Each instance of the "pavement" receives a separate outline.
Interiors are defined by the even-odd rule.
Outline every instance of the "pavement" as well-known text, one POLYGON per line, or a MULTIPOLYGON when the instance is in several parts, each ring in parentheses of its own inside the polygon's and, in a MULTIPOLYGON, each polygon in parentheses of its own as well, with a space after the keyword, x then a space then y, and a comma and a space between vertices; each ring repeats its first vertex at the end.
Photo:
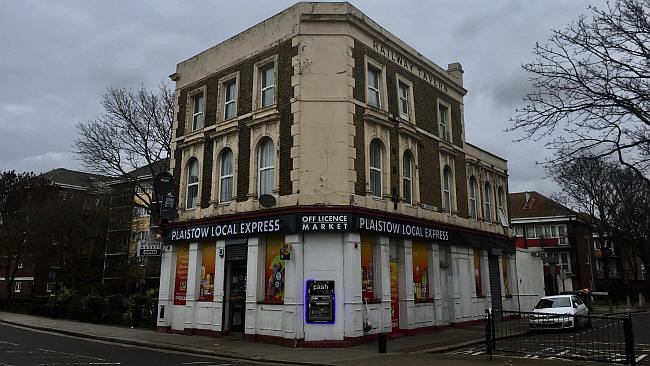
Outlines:
POLYGON ((294 348, 270 344, 249 342, 235 337, 223 337, 219 338, 163 333, 158 333, 152 330, 98 324, 5 312, 0 312, 0 323, 7 324, 83 338, 129 345, 156 348, 164 350, 211 356, 272 363, 311 365, 339 365, 344 364, 367 365, 377 365, 379 359, 387 361, 394 357, 400 358, 407 354, 412 358, 426 358, 429 352, 443 352, 484 342, 485 330, 484 325, 475 325, 460 327, 454 327, 429 333, 407 336, 389 340, 387 346, 388 354, 378 354, 377 341, 370 341, 358 346, 346 348, 294 348))
MULTIPOLYGON (((219 338, 163 333, 158 333, 152 330, 98 324, 5 312, 0 312, 0 323, 93 340, 192 354, 268 363, 307 365, 357 365, 428 364, 434 362, 442 362, 447 365, 478 365, 482 364, 497 365, 503 364, 532 366, 531 361, 535 364, 550 364, 548 360, 517 357, 495 357, 496 361, 488 361, 485 355, 451 354, 450 351, 471 347, 480 349, 484 343, 485 329, 483 325, 474 325, 459 327, 452 327, 442 330, 397 338, 388 341, 387 354, 377 354, 377 341, 370 341, 358 346, 346 348, 294 348, 269 344, 248 342, 236 337, 223 337, 219 338)), ((598 313, 606 313, 608 309, 598 309, 598 313)), ((574 361, 573 365, 583 363, 574 361)))

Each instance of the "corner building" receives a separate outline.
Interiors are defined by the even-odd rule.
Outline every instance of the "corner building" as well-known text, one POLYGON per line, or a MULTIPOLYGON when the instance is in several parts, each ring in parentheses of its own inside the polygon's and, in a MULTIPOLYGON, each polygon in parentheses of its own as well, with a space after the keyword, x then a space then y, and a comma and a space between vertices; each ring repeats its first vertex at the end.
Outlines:
POLYGON ((486 308, 517 308, 514 248, 507 226, 507 161, 465 142, 463 111, 463 69, 457 62, 442 69, 347 3, 300 3, 181 63, 170 77, 177 83, 171 171, 177 183, 179 218, 166 226, 159 296, 158 330, 212 335, 241 334, 249 340, 308 346, 347 346, 382 332, 409 333, 480 320, 486 308))

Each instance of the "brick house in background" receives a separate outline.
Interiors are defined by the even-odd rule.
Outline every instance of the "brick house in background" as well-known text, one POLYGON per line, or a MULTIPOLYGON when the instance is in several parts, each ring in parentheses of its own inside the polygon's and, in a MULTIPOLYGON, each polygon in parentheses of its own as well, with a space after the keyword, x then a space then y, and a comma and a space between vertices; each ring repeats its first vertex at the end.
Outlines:
POLYGON ((348 3, 300 3, 179 64, 170 78, 175 82, 175 111, 170 168, 177 184, 175 193, 179 199, 179 218, 166 225, 159 295, 158 330, 217 335, 241 331, 246 339, 294 345, 350 345, 382 332, 409 333, 483 319, 485 307, 517 309, 517 284, 514 246, 509 233, 507 204, 508 180, 507 161, 467 142, 465 137, 463 71, 459 62, 441 68, 348 3), (308 302, 310 291, 319 291, 324 301, 319 304, 308 302))
POLYGON ((591 225, 583 216, 537 192, 530 192, 509 193, 509 209, 511 226, 516 238, 515 246, 526 249, 544 259, 544 280, 546 295, 552 295, 564 291, 575 291, 586 288, 594 289, 597 271, 591 225))

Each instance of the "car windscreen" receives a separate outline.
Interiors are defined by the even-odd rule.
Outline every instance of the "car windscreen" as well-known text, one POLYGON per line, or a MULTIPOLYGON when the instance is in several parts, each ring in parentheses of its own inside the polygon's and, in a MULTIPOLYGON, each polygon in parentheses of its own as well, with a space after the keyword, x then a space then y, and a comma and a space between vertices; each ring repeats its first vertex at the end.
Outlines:
POLYGON ((567 307, 571 307, 571 303, 569 298, 567 297, 563 297, 561 298, 545 298, 541 299, 535 307, 536 309, 555 308, 567 307))

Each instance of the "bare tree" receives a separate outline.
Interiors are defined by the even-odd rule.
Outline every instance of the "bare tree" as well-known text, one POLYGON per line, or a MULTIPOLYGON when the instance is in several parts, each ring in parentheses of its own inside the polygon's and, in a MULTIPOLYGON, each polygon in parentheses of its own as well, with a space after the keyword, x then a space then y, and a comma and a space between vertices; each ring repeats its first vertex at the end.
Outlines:
MULTIPOLYGON (((117 181, 139 185, 143 183, 130 173, 144 166, 149 166, 151 177, 156 175, 156 163, 170 156, 174 100, 174 93, 168 84, 162 83, 156 93, 143 87, 136 91, 119 88, 109 88, 102 98, 103 113, 93 119, 76 125, 80 136, 73 143, 75 157, 80 160, 87 170, 102 175, 115 178, 117 181)), ((135 203, 151 211, 151 204, 155 201, 146 188, 141 186, 141 191, 148 197, 135 203)))
POLYGON ((605 10, 589 7, 591 17, 582 16, 563 30, 555 30, 546 44, 536 44, 533 51, 534 61, 523 65, 523 69, 528 72, 532 91, 524 97, 524 106, 516 112, 512 120, 513 124, 508 130, 519 130, 524 133, 521 139, 548 139, 547 147, 554 151, 554 156, 545 162, 549 165, 563 164, 577 158, 589 158, 612 157, 622 165, 631 169, 647 182, 650 166, 650 0, 617 0, 612 4, 608 2, 605 10))

